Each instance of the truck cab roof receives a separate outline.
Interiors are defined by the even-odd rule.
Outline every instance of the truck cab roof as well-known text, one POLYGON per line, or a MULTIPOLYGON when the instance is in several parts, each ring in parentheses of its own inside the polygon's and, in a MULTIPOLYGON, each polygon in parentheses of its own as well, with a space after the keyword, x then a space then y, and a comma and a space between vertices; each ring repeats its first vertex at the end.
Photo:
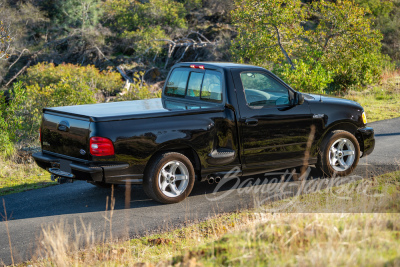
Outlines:
POLYGON ((228 62, 183 62, 181 63, 175 64, 173 68, 184 67, 189 67, 192 65, 202 65, 207 69, 216 69, 214 68, 227 69, 240 68, 247 69, 251 68, 252 69, 260 69, 265 70, 264 68, 256 66, 245 64, 234 63, 228 62))

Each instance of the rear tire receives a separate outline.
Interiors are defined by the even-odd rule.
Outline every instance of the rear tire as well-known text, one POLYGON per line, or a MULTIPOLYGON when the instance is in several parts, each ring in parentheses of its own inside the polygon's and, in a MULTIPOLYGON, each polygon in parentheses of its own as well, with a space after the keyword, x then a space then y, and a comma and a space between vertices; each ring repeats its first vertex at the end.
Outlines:
POLYGON ((193 166, 190 160, 185 155, 174 152, 168 152, 159 155, 151 161, 144 175, 143 187, 146 194, 155 201, 166 204, 177 203, 185 199, 190 193, 192 191, 195 179, 195 174, 193 166))
POLYGON ((346 131, 341 130, 337 130, 329 133, 324 139, 321 145, 317 166, 324 176, 332 177, 333 176, 345 176, 350 174, 356 167, 358 163, 360 156, 360 149, 359 144, 355 136, 350 133, 346 131))

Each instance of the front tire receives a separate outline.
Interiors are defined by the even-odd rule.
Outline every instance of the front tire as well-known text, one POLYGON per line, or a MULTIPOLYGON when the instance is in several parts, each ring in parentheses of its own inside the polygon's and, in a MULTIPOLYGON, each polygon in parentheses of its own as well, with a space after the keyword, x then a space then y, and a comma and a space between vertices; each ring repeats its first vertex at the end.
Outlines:
POLYGON ((318 160, 317 167, 321 170, 323 174, 329 177, 336 176, 345 176, 350 174, 356 167, 358 163, 360 156, 360 149, 359 144, 355 136, 350 133, 346 131, 340 130, 330 132, 326 137, 325 137, 321 145, 320 154, 318 160))
POLYGON ((143 183, 143 187, 146 194, 155 201, 166 204, 177 203, 185 199, 190 193, 192 191, 195 179, 195 175, 193 166, 190 160, 185 155, 174 152, 168 152, 160 155, 153 159, 146 171, 143 183))

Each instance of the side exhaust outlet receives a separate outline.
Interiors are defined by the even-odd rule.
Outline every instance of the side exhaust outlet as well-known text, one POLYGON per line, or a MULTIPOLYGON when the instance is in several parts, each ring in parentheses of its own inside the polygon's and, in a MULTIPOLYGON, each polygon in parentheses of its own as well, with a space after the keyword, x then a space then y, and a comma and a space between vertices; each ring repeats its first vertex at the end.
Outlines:
POLYGON ((215 181, 213 177, 209 177, 208 179, 208 183, 211 184, 213 184, 215 181))
POLYGON ((221 177, 217 176, 215 179, 215 183, 219 183, 221 181, 221 177))

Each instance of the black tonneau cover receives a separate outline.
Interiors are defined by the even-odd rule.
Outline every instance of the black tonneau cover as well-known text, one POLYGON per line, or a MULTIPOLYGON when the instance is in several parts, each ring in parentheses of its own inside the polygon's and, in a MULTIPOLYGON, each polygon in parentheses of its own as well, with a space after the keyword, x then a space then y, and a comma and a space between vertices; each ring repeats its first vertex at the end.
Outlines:
POLYGON ((197 113, 221 111, 224 107, 220 104, 203 102, 204 101, 190 101, 175 99, 163 100, 160 98, 155 99, 139 100, 85 105, 69 106, 50 108, 45 108, 43 113, 52 114, 62 114, 65 116, 71 115, 75 117, 85 118, 93 122, 99 122, 120 120, 137 119, 168 116, 174 116, 186 114, 197 113))

